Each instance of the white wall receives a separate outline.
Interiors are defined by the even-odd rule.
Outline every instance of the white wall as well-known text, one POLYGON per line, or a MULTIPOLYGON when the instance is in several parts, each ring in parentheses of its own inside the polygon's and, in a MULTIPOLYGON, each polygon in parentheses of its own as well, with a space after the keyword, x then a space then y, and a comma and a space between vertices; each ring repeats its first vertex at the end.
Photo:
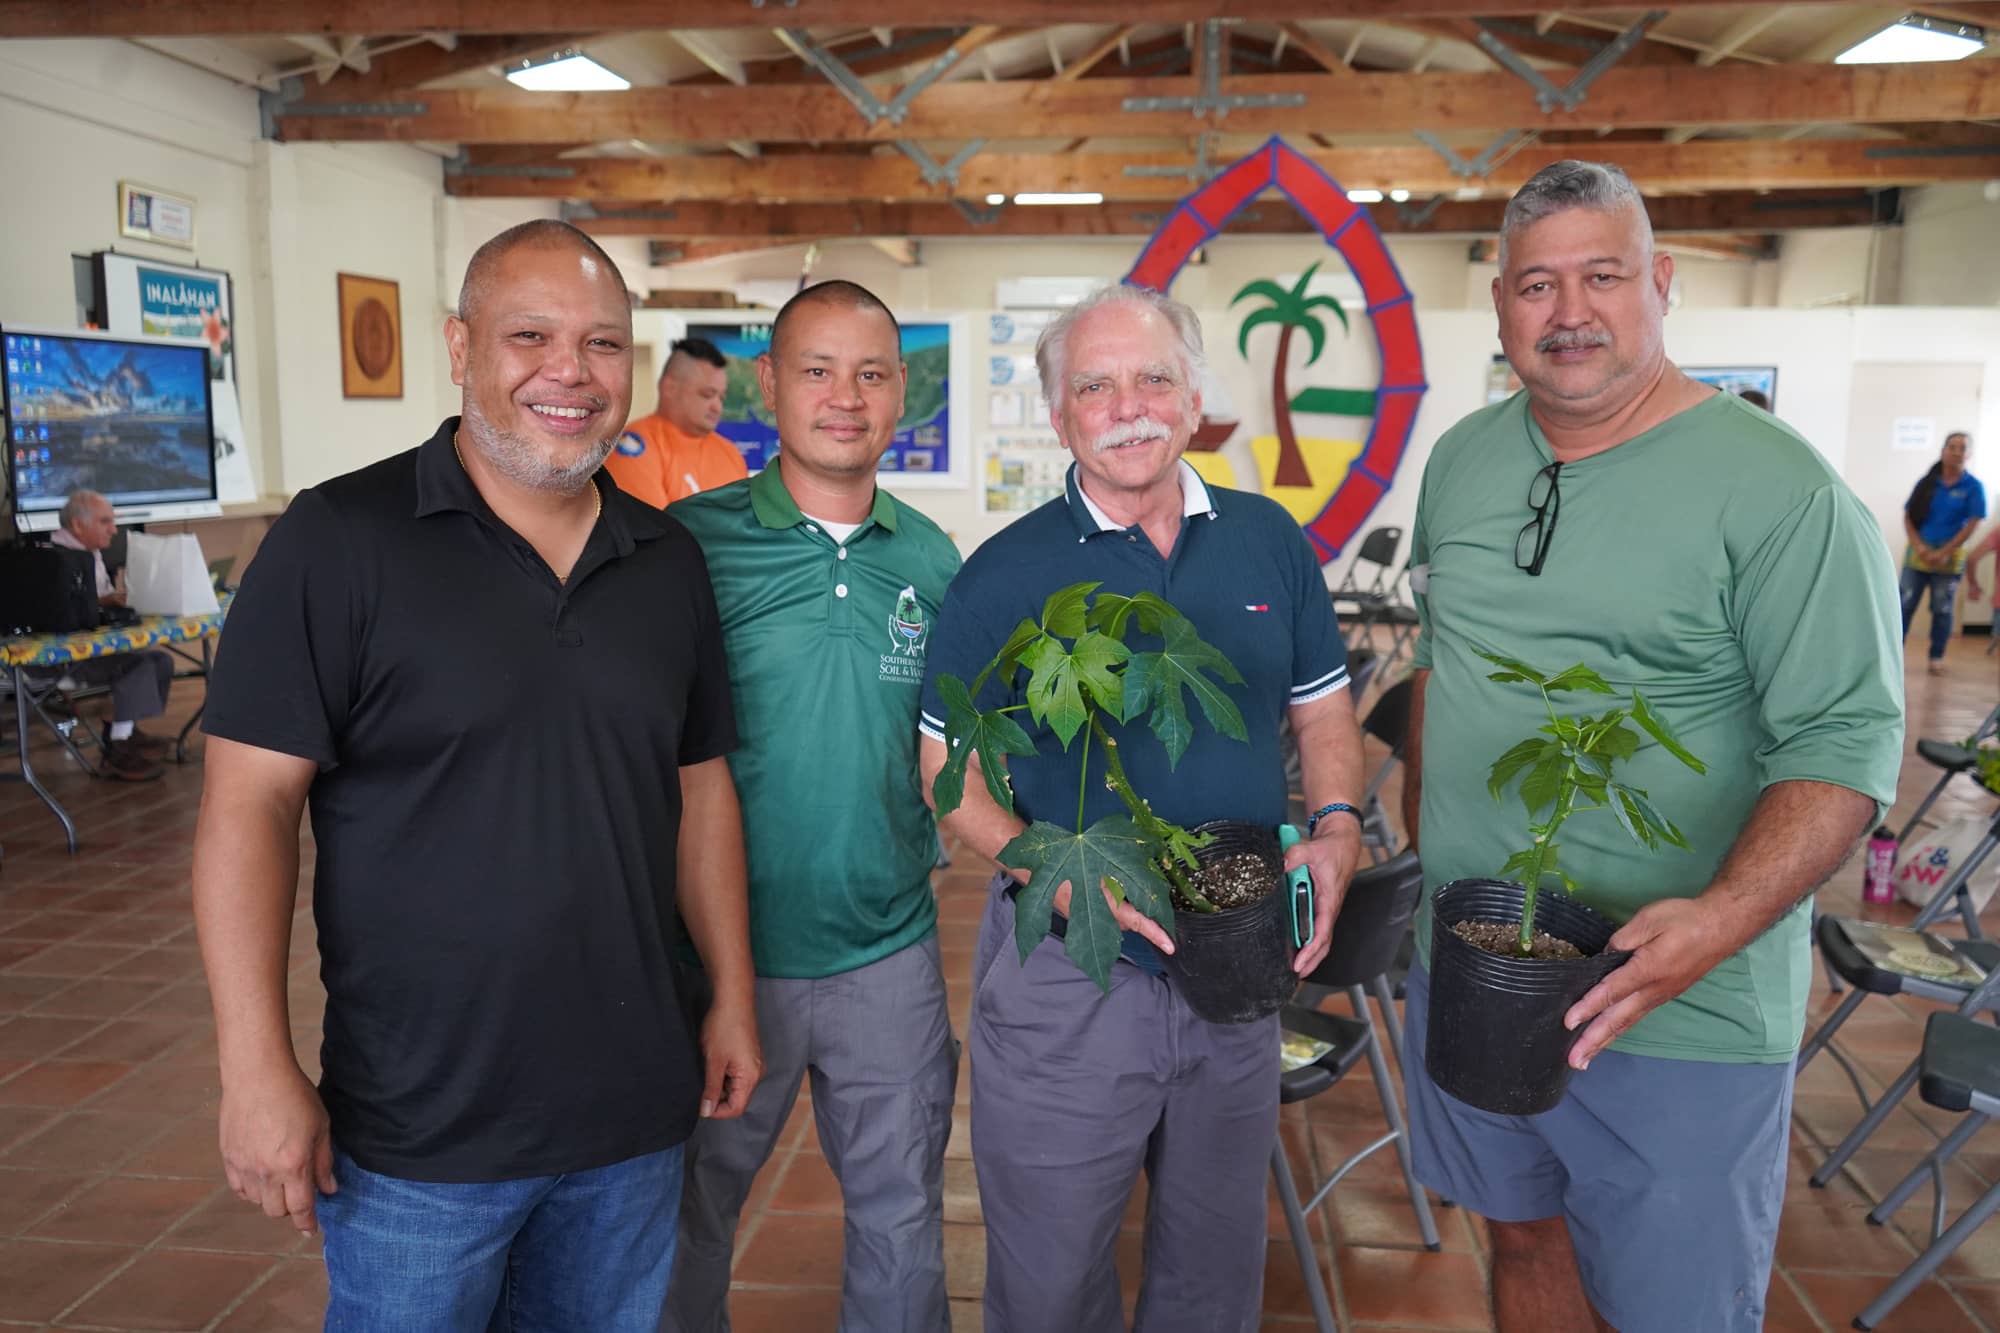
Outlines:
POLYGON ((236 279, 236 349, 253 473, 267 490, 277 471, 268 415, 252 386, 269 370, 271 331, 248 280, 254 267, 252 159, 258 120, 255 94, 126 43, 79 41, 0 41, 0 283, 0 321, 69 329, 77 320, 70 256, 111 248, 140 256, 228 270, 236 279), (197 211, 195 251, 128 240, 118 234, 117 188, 120 180, 131 180, 194 197, 197 211))
POLYGON ((1944 306, 2000 306, 2000 181, 1981 184, 1938 186, 1912 191, 1905 205, 1901 300, 1912 304, 1944 306))

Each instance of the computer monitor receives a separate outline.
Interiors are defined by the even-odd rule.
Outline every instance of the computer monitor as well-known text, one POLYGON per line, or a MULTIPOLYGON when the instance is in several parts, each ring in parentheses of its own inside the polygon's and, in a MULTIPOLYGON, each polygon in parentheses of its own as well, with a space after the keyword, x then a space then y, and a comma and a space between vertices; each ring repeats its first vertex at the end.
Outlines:
POLYGON ((0 414, 17 526, 24 531, 53 530, 66 497, 78 489, 96 490, 111 502, 121 523, 219 515, 207 346, 202 341, 29 328, 10 324, 0 328, 0 414))

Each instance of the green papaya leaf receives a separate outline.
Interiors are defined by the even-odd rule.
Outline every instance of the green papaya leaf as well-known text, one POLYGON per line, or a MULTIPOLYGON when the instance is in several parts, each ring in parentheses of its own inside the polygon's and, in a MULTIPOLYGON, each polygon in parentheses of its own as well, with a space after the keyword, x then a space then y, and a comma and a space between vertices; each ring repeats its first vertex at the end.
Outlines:
POLYGON ((1513 747, 1493 763, 1489 774, 1488 787, 1491 795, 1497 800, 1501 798, 1505 788, 1520 771, 1541 760, 1553 743, 1530 738, 1513 747))
POLYGON ((1633 800, 1630 788, 1615 785, 1610 788, 1611 799, 1608 806, 1634 844, 1652 848, 1657 846, 1658 839, 1652 828, 1645 822, 1633 800))
POLYGON ((1641 695, 1635 690, 1633 694, 1633 718, 1649 735, 1678 760, 1697 773, 1706 774, 1705 764, 1685 749, 1647 704, 1641 695))
MULTIPOLYGON (((1516 660, 1493 654, 1480 650, 1475 650, 1478 656, 1527 682, 1533 683, 1539 686, 1545 683, 1546 677, 1541 673, 1516 660)), ((1495 680, 1499 677, 1488 677, 1495 680)))
POLYGON ((1004 760, 1004 755, 1031 755, 1036 752, 1030 738, 1009 716, 1000 712, 979 713, 963 683, 952 675, 939 675, 939 692, 946 706, 946 759, 933 784, 933 796, 940 819, 958 809, 962 802, 965 771, 969 758, 976 753, 989 794, 1002 809, 1012 814, 1013 802, 1004 760))
POLYGON ((1221 652, 1200 639, 1189 621, 1178 615, 1163 624, 1165 647, 1160 651, 1134 654, 1124 674, 1125 702, 1124 717, 1127 721, 1150 708, 1149 725, 1166 749, 1171 767, 1177 765, 1193 736, 1182 689, 1192 694, 1209 724, 1220 734, 1239 741, 1247 741, 1247 728, 1237 706, 1207 672, 1230 684, 1242 684, 1242 676, 1221 652))
POLYGON ((1156 594, 1149 592, 1142 592, 1134 596, 1103 592, 1097 597, 1088 614, 1087 625, 1122 641, 1129 621, 1135 619, 1141 629, 1149 634, 1160 635, 1162 623, 1170 619, 1183 618, 1178 611, 1156 594))
POLYGON ((1070 585, 1053 593, 1046 600, 1041 619, 1041 626, 1048 634, 1073 639, 1084 633, 1086 626, 1086 602, 1090 594, 1100 585, 1096 581, 1070 585))
POLYGON ((1133 656, 1124 644, 1097 631, 1081 631, 1073 649, 1065 650, 1059 640, 1045 637, 1035 644, 1026 660, 1032 672, 1026 695, 1032 716, 1045 721, 1059 737, 1065 749, 1088 720, 1089 706, 1079 686, 1087 685, 1097 703, 1115 716, 1122 716, 1124 684, 1112 669, 1133 656))
POLYGON ((976 699, 992 672, 1000 671, 1002 680, 1011 686, 1014 680, 1017 668, 1023 656, 1037 640, 1043 637, 1043 631, 1035 621, 1023 618, 1011 633, 996 656, 973 682, 969 692, 976 699))
POLYGON ((1569 761, 1559 750, 1554 750, 1536 763, 1521 784, 1520 796, 1524 806, 1530 815, 1552 804, 1560 793, 1563 777, 1569 761))
MULTIPOLYGON (((1610 761, 1622 761, 1630 759, 1640 746, 1640 735, 1628 727, 1614 723, 1597 737, 1591 748, 1610 761)), ((1626 714, 1616 713, 1606 717, 1616 716, 1621 720, 1626 714)))
POLYGON ((1001 864, 1028 870, 1032 876, 1016 897, 1016 943, 1023 962, 1048 932, 1054 897, 1064 881, 1072 886, 1065 940, 1067 953, 1101 990, 1110 990, 1110 970, 1118 956, 1122 935, 1099 886, 1110 880, 1141 910, 1158 921, 1155 910, 1165 903, 1168 890, 1153 861, 1161 850, 1128 817, 1118 814, 1099 821, 1080 834, 1037 820, 1000 850, 1001 864))
POLYGON ((1610 776, 1609 766, 1601 759, 1594 755, 1578 751, 1571 756, 1573 762, 1587 776, 1601 780, 1608 780, 1610 776))
POLYGON ((1581 690, 1603 694, 1616 694, 1614 688, 1597 672, 1580 663, 1551 678, 1544 683, 1544 689, 1551 691, 1581 690))
POLYGON ((1687 849, 1687 843, 1681 830, 1662 815, 1651 803, 1646 792, 1628 787, 1627 792, 1633 802, 1637 814, 1662 840, 1676 847, 1687 849))
POLYGON ((1526 875, 1533 866, 1536 854, 1533 849, 1515 852, 1502 867, 1498 873, 1501 878, 1512 877, 1518 878, 1526 875))

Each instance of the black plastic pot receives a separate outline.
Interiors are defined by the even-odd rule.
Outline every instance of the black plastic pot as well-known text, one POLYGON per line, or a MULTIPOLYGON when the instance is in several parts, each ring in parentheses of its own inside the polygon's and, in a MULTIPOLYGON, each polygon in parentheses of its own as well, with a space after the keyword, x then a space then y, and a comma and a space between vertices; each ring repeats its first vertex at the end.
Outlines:
POLYGON ((1280 891, 1284 882, 1283 857, 1274 828, 1224 821, 1201 825, 1195 832, 1214 833, 1214 840, 1196 853, 1203 866, 1240 852, 1253 852, 1266 862, 1270 876, 1269 890, 1258 901, 1211 914, 1175 910, 1175 952, 1165 958, 1167 972, 1191 1010, 1206 1021, 1229 1024, 1247 1023, 1274 1012, 1290 999, 1300 979, 1294 971, 1288 894, 1280 891))
POLYGON ((1537 898, 1536 928, 1577 946, 1587 956, 1573 960, 1527 959, 1494 955, 1459 938, 1450 927, 1461 922, 1496 921, 1519 925, 1525 891, 1520 884, 1486 879, 1463 879, 1441 886, 1433 896, 1430 993, 1425 1060, 1430 1077, 1447 1093, 1479 1109, 1504 1115, 1531 1115, 1553 1109, 1565 1094, 1571 1071, 1566 1059, 1580 1033, 1562 1026, 1566 1011, 1631 954, 1606 948, 1616 924, 1561 891, 1544 890, 1537 898))

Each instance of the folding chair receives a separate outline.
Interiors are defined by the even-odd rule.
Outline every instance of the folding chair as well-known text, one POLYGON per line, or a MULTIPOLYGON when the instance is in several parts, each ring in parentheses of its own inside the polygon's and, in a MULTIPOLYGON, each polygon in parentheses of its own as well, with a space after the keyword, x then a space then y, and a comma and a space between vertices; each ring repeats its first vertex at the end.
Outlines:
MULTIPOLYGON (((1828 969, 1856 988, 1802 1045, 1794 1068, 1801 1071, 1821 1049, 1829 1049, 1861 1091, 1857 1074, 1841 1054, 1830 1046, 1831 1038, 1870 994, 1909 994, 1954 1005, 1964 998, 1966 987, 1953 987, 1875 967, 1850 941, 1839 917, 1821 916, 1814 921, 1814 936, 1828 969)), ((2000 844, 2000 811, 1996 811, 1987 831, 1958 868, 1912 921, 1909 928, 1922 932, 1949 910, 1956 909, 1968 928, 1968 941, 1945 941, 1989 972, 2000 965, 2000 948, 1984 941, 1968 886, 1973 875, 2000 844)))
POLYGON ((1273 1142, 1271 1165, 1290 1236, 1302 1266, 1319 1333, 1336 1333, 1336 1327, 1305 1219, 1359 1163, 1384 1146, 1394 1145, 1424 1245, 1432 1252, 1442 1248, 1426 1194, 1414 1174, 1398 1095, 1369 1005, 1371 994, 1393 1028, 1394 1002, 1385 976, 1409 928, 1422 887, 1422 869, 1414 852, 1405 851, 1388 862, 1358 870, 1350 884, 1336 920, 1330 953, 1306 980, 1310 984, 1345 991, 1355 1017, 1332 1015, 1298 1005, 1287 1005, 1280 1014, 1283 1031, 1326 1043, 1331 1047, 1313 1063, 1280 1074, 1281 1105, 1306 1101, 1331 1089, 1364 1057, 1368 1061, 1386 1122, 1386 1132, 1338 1165, 1303 1203, 1280 1137, 1273 1142))
POLYGON ((1918 1064, 1921 1093, 1925 1101, 1944 1110, 1966 1112, 1965 1119, 1867 1215, 1870 1223, 1883 1226, 1915 1191, 1926 1174, 1932 1176, 1935 1190, 1930 1244, 1853 1322, 1858 1329, 1872 1330, 2000 1207, 2000 1183, 1989 1187, 1948 1230, 1943 1224, 1946 1208, 1943 1166, 2000 1110, 2000 1030, 1958 1013, 1935 1013, 1927 1019, 1922 1051, 1918 1064))
POLYGON ((1405 679, 1385 690, 1361 722, 1364 733, 1374 737, 1389 748, 1389 757, 1369 778, 1362 803, 1362 820, 1364 843, 1379 860, 1394 851, 1396 839, 1379 794, 1405 753, 1414 688, 1413 680, 1405 679))
POLYGON ((1341 580, 1331 592, 1338 620, 1347 628, 1347 640, 1350 653, 1370 641, 1373 627, 1383 618, 1386 607, 1392 603, 1401 575, 1392 573, 1404 531, 1400 527, 1385 526, 1373 529, 1366 534, 1341 580), (1364 569, 1368 572, 1366 586, 1360 581, 1364 569))
POLYGON ((1917 743, 1917 751, 1920 757, 1944 772, 1925 797, 1897 837, 1899 843, 1905 841, 1921 824, 1925 815, 1955 776, 1974 770, 1977 762, 1975 751, 1980 742, 2000 732, 2000 705, 1986 716, 1968 743, 1922 738, 1917 743))
MULTIPOLYGON (((1819 922, 1822 946, 1857 989, 1835 1017, 1844 1017, 1867 993, 1899 993, 1954 1006, 1956 1014, 1970 1016, 2000 1008, 2000 947, 1985 941, 1946 942, 1960 955, 1984 969, 1985 979, 1976 985, 1922 979, 1874 967, 1845 936, 1839 918, 1827 917, 1819 922)), ((1915 1060, 1871 1104, 1855 1069, 1838 1051, 1832 1051, 1863 1100, 1866 1113, 1809 1180, 1812 1187, 1825 1187, 1891 1113, 1921 1078, 1922 1056, 1915 1060)), ((1826 1046, 1831 1019, 1814 1038, 1820 1046, 1826 1046)), ((1809 1055, 1802 1049, 1801 1066, 1809 1055)))

